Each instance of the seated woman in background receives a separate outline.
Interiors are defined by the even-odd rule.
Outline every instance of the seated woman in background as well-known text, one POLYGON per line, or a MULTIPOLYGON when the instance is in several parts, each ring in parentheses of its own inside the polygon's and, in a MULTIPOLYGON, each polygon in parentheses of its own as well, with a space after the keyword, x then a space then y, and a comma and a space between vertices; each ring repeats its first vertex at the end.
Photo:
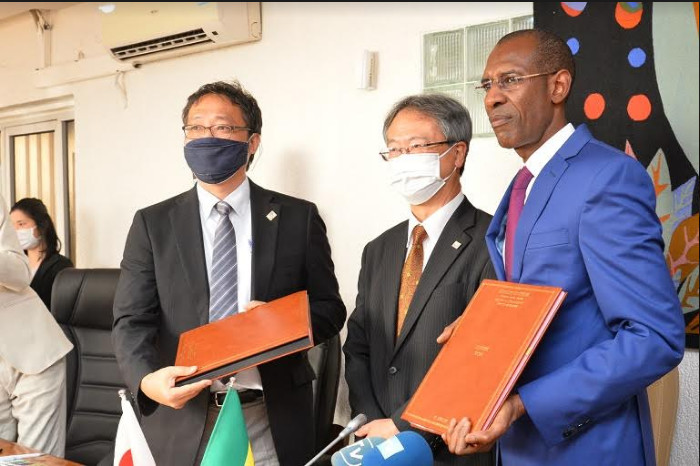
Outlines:
POLYGON ((33 276, 30 286, 40 297, 48 309, 50 309, 52 288, 55 277, 60 271, 73 265, 70 259, 60 254, 61 243, 57 236, 53 221, 49 215, 46 207, 41 200, 34 198, 25 198, 18 201, 12 206, 10 216, 18 237, 21 248, 25 250, 33 276))
MULTIPOLYGON (((66 368, 65 355, 72 349, 72 345, 37 295, 30 287, 31 274, 28 259, 22 252, 19 246, 16 233, 10 224, 4 200, 0 194, 0 412, 0 439, 4 439, 57 456, 64 456, 66 429, 66 368)), ((29 464, 20 459, 20 463, 29 464)))

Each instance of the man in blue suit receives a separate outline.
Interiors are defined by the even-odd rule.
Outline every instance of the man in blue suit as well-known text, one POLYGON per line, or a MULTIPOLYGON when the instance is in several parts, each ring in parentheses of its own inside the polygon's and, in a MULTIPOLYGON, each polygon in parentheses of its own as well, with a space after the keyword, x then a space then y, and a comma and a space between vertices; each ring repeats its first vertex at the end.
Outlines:
POLYGON ((655 459, 646 387, 678 364, 683 356, 684 328, 680 306, 663 255, 661 228, 655 212, 655 192, 646 171, 636 160, 593 138, 584 124, 576 129, 566 120, 565 105, 574 77, 574 61, 568 46, 556 36, 539 30, 524 30, 502 37, 489 57, 480 87, 485 91, 485 107, 500 146, 515 149, 525 164, 506 192, 494 216, 485 239, 499 280, 562 287, 568 296, 492 426, 486 431, 470 433, 469 420, 454 421, 444 438, 452 452, 463 455, 484 450, 497 441, 502 465, 654 465, 655 459))

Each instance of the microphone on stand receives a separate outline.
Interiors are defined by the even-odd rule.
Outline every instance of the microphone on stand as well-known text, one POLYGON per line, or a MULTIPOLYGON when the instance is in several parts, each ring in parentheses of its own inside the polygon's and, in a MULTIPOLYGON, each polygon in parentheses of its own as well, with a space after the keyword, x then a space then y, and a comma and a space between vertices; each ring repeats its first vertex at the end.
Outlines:
POLYGON ((340 432, 336 438, 307 463, 303 466, 310 466, 316 462, 325 453, 337 443, 356 431, 367 422, 367 418, 365 414, 359 414, 351 420, 344 429, 340 432))

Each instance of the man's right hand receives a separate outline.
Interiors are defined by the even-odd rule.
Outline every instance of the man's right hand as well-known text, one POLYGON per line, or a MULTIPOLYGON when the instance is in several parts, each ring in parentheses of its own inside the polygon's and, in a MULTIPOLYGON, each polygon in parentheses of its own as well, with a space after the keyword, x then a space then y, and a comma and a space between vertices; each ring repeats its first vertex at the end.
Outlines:
POLYGON ((196 371, 196 366, 169 366, 148 374, 141 379, 140 389, 147 397, 163 405, 176 409, 181 409, 188 401, 196 396, 204 389, 208 387, 212 384, 212 380, 203 380, 195 383, 184 385, 180 387, 175 387, 175 381, 176 377, 190 375, 196 371))

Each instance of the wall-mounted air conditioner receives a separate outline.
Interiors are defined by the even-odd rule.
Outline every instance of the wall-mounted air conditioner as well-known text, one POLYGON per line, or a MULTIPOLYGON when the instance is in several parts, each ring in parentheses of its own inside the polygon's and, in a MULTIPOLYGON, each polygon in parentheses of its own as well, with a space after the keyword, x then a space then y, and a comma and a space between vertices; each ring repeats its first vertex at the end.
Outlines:
POLYGON ((261 2, 118 2, 107 8, 103 4, 100 15, 102 20, 102 41, 117 60, 138 64, 245 42, 261 40, 261 2))

